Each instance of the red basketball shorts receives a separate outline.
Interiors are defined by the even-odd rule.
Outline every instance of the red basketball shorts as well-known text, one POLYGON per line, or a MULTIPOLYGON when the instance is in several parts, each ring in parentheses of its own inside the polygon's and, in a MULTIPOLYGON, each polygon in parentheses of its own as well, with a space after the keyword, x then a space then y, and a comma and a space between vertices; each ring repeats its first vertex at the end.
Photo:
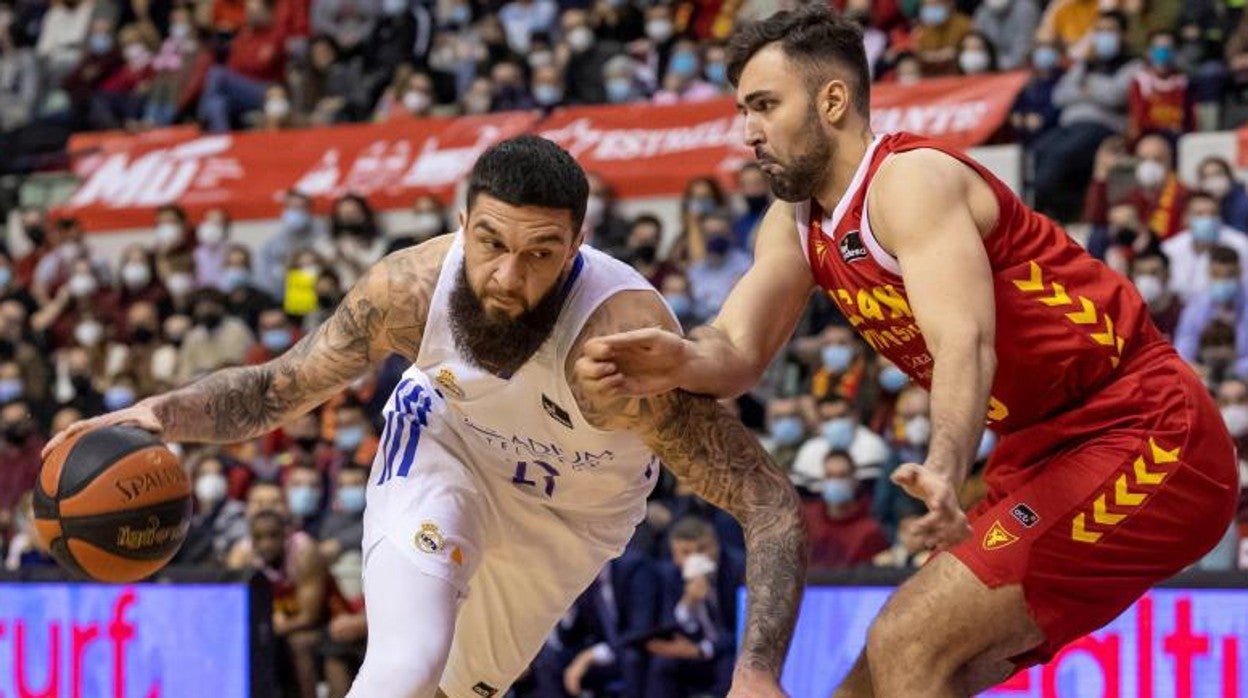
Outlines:
POLYGON ((1047 637, 1042 647, 1015 659, 1020 667, 1047 661, 1060 647, 1108 623, 1156 583, 1176 574, 1208 552, 1227 531, 1236 508, 1239 488, 1235 450, 1216 406, 1195 374, 1170 348, 1146 350, 1129 361, 1112 383, 1074 409, 1004 437, 994 452, 984 473, 989 495, 969 514, 974 535, 951 551, 989 587, 1021 583, 1031 616, 1047 637))

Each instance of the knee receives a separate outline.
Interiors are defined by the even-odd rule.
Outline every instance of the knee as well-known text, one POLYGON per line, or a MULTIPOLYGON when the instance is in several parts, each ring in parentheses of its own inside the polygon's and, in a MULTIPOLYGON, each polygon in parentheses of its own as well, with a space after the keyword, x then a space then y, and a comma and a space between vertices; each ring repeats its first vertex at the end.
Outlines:
POLYGON ((877 668, 893 666, 903 668, 922 666, 926 668, 936 653, 929 651, 930 646, 921 639, 925 633, 916 622, 917 616, 904 605, 890 604, 881 611, 869 629, 865 654, 867 663, 873 673, 877 668))
POLYGON ((427 663, 413 662, 411 658, 396 653, 394 656, 384 658, 370 656, 366 658, 353 684, 347 698, 370 698, 374 696, 393 696, 397 698, 434 698, 439 689, 438 685, 441 677, 441 668, 427 663))

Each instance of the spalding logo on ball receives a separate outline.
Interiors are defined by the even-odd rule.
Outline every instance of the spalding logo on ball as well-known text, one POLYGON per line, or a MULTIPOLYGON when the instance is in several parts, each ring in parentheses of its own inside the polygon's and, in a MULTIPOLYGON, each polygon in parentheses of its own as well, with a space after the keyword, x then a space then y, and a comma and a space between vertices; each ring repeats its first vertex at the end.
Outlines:
POLYGON ((132 427, 108 426, 86 431, 58 446, 44 461, 34 496, 35 528, 60 565, 76 575, 106 582, 133 582, 152 575, 168 563, 186 538, 191 514, 191 484, 178 458, 150 432, 132 427))

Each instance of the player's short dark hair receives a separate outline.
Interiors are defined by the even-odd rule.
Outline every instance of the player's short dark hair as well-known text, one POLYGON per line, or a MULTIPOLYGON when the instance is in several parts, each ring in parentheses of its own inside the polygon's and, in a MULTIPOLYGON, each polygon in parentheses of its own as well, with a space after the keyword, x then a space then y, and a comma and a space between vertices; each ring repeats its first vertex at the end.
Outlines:
POLYGON ((709 522, 699 516, 686 516, 677 520, 672 526, 669 532, 670 540, 687 541, 700 541, 716 537, 714 528, 709 522))
POLYGON ((745 66, 754 55, 771 44, 778 43, 787 58, 797 64, 803 72, 809 87, 814 91, 834 76, 830 69, 835 67, 849 73, 854 107, 863 117, 869 114, 870 88, 870 75, 860 26, 844 18, 822 3, 811 3, 796 10, 779 12, 765 19, 745 25, 734 34, 728 45, 728 78, 736 86, 745 66))
POLYGON ((530 206, 565 210, 570 211, 574 232, 579 231, 584 219, 589 186, 585 172, 571 155, 552 141, 533 135, 521 135, 501 142, 487 149, 476 162, 469 177, 466 206, 471 210, 478 195, 484 193, 513 206, 530 206))
POLYGON ((1239 255, 1234 249, 1223 246, 1215 246, 1210 253, 1210 263, 1230 265, 1238 265, 1241 261, 1239 255))

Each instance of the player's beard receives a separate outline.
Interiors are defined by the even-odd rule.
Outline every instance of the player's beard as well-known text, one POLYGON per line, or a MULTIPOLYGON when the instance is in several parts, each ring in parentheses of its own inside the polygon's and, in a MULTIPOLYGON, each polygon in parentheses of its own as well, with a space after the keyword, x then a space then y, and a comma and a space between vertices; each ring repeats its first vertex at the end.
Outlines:
POLYGON ((449 316, 452 335, 459 351, 473 363, 494 374, 506 376, 514 373, 537 351, 550 335, 559 317, 563 304, 562 281, 556 283, 535 305, 513 318, 501 312, 492 312, 485 307, 470 285, 465 268, 461 265, 449 302, 449 316))
POLYGON ((760 162, 768 162, 780 165, 782 169, 778 172, 763 170, 773 194, 783 201, 797 203, 809 199, 823 179, 826 169, 831 166, 833 151, 831 140, 824 132, 821 126, 818 114, 812 106, 802 130, 805 137, 805 146, 799 154, 795 155, 790 163, 782 163, 778 160, 756 150, 756 156, 760 162))

